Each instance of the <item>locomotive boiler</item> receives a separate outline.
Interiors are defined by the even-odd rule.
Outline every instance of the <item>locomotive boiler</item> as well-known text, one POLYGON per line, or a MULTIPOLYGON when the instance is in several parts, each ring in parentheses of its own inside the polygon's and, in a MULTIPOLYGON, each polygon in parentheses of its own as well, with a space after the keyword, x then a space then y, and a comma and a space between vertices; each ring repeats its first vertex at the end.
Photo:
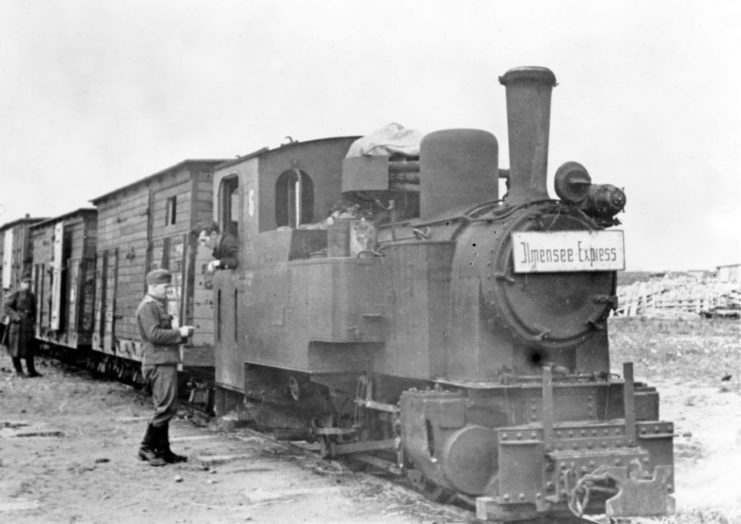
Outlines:
POLYGON ((623 364, 621 377, 611 371, 607 332, 608 313, 616 306, 616 271, 624 268, 623 232, 609 229, 625 206, 625 194, 615 186, 593 184, 587 170, 575 161, 564 164, 554 173, 557 200, 549 197, 546 185, 551 93, 557 79, 546 67, 513 68, 499 79, 506 89, 510 169, 499 168, 497 139, 486 131, 466 129, 442 130, 425 135, 417 151, 390 151, 381 155, 353 154, 357 136, 290 143, 274 150, 263 149, 214 168, 214 217, 241 242, 237 269, 219 271, 213 278, 216 361, 216 413, 238 409, 260 425, 319 440, 327 456, 347 455, 407 476, 434 496, 461 498, 475 504, 480 519, 520 521, 553 515, 585 518, 663 515, 673 511, 673 424, 660 420, 657 390, 633 380, 633 364, 623 364), (322 221, 335 202, 343 202, 344 211, 322 221), (499 195, 500 178, 507 180, 507 194, 499 195))

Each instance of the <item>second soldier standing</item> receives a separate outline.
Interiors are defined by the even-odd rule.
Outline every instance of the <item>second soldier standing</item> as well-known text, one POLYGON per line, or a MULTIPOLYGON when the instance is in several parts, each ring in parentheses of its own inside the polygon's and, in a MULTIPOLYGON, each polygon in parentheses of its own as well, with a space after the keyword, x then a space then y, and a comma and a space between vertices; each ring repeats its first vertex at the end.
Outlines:
POLYGON ((5 334, 8 351, 11 356, 16 375, 20 378, 29 377, 38 377, 42 375, 36 371, 34 364, 34 357, 37 342, 35 338, 36 300, 35 295, 30 291, 31 281, 30 275, 24 275, 20 283, 20 289, 5 297, 3 307, 3 314, 8 317, 9 324, 5 334), (27 375, 23 371, 21 359, 26 359, 27 375))
POLYGON ((183 462, 188 459, 171 451, 169 441, 169 423, 177 412, 178 390, 178 374, 177 367, 180 358, 179 345, 195 332, 192 326, 172 327, 172 317, 168 314, 166 305, 167 291, 172 279, 171 273, 163 269, 156 269, 146 275, 147 293, 138 307, 136 313, 136 321, 143 345, 142 374, 152 392, 152 397, 155 413, 148 425, 138 453, 139 458, 154 466, 161 466, 167 463, 183 462))

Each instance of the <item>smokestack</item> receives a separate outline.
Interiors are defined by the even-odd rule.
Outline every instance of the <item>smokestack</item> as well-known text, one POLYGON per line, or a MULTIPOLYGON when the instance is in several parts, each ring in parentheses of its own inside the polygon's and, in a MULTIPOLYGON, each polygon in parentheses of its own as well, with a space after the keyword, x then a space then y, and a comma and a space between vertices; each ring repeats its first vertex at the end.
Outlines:
POLYGON ((555 75, 549 69, 542 67, 520 67, 509 70, 499 80, 506 88, 510 163, 509 190, 506 202, 515 205, 530 201, 549 198, 547 190, 547 166, 551 97, 552 88, 556 85, 555 75))

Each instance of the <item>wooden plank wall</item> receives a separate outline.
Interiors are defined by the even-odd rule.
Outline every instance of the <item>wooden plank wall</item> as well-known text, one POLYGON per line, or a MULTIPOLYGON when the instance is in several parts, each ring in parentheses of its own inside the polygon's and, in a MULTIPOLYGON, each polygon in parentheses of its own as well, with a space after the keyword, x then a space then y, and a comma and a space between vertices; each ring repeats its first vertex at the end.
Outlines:
POLYGON ((92 328, 94 289, 94 264, 96 229, 96 211, 85 210, 56 220, 46 222, 31 229, 38 300, 38 309, 37 336, 43 340, 75 348, 89 344, 89 333, 92 328), (53 276, 55 228, 61 221, 64 225, 61 267, 62 271, 63 286, 60 290, 61 312, 61 320, 58 330, 52 330, 51 316, 53 299, 53 276), (83 306, 89 318, 82 334, 78 330, 83 306))
POLYGON ((180 324, 194 324, 195 304, 203 302, 206 308, 198 307, 198 314, 204 317, 194 344, 212 344, 212 307, 210 301, 202 297, 198 283, 194 282, 196 238, 191 233, 197 224, 212 218, 211 171, 216 162, 191 162, 110 195, 98 203, 98 223, 96 285, 96 329, 99 333, 94 339, 93 347, 134 359, 140 359, 139 337, 135 320, 135 312, 146 290, 145 277, 149 270, 159 267, 166 267, 175 274, 179 301, 171 305, 172 311, 180 324), (114 249, 118 249, 117 274, 114 282, 110 273, 107 280, 115 285, 115 289, 102 289, 104 266, 101 259, 108 253, 108 272, 111 273, 114 249), (114 336, 107 345, 110 333, 100 334, 100 326, 107 324, 101 317, 100 309, 108 301, 115 310, 108 330, 112 329, 114 336), (175 223, 168 223, 168 199, 176 198, 175 223), (115 297, 111 300, 110 292, 115 292, 115 297))
POLYGON ((16 226, 14 235, 13 256, 13 264, 15 276, 14 281, 19 283, 22 276, 27 272, 29 272, 33 263, 33 248, 31 243, 30 228, 31 222, 27 222, 16 226))
POLYGON ((96 289, 95 285, 96 281, 96 266, 97 230, 97 210, 87 216, 84 225, 83 236, 82 257, 83 263, 81 271, 80 294, 80 299, 82 302, 79 312, 80 320, 78 327, 81 335, 84 333, 84 339, 79 340, 81 344, 90 345, 93 332, 95 328, 94 318, 95 314, 96 289))
POLYGON ((168 311, 173 317, 174 325, 184 325, 189 323, 183 312, 184 298, 187 294, 187 284, 185 280, 185 256, 191 224, 191 215, 193 191, 193 181, 191 171, 185 171, 181 176, 164 178, 161 182, 152 188, 153 193, 152 238, 150 245, 151 258, 148 270, 159 268, 168 269, 173 275, 173 283, 168 300, 168 311), (168 204, 172 198, 176 198, 176 210, 174 223, 169 221, 168 204))
MULTIPOLYGON (((188 298, 187 315, 196 329, 193 339, 193 345, 213 348, 214 326, 214 305, 213 300, 212 277, 206 274, 206 267, 209 261, 213 260, 210 250, 201 247, 196 243, 193 252, 191 266, 192 292, 188 298)), ((193 217, 194 227, 213 219, 213 189, 212 178, 209 172, 208 176, 202 176, 197 178, 194 188, 194 219, 193 217)))
POLYGON ((69 217, 64 220, 64 244, 65 258, 82 258, 85 252, 86 242, 85 238, 88 227, 84 216, 79 214, 74 216, 69 217))
POLYGON ((65 221, 64 235, 65 239, 64 254, 67 274, 65 295, 66 307, 64 328, 67 345, 71 347, 88 346, 90 342, 90 333, 92 329, 92 315, 94 295, 94 265, 95 245, 96 213, 86 211, 71 217, 65 221), (82 320, 87 314, 87 319, 83 324, 82 320))
POLYGON ((10 272, 10 284, 8 288, 10 291, 17 289, 21 278, 26 272, 30 273, 33 265, 33 248, 30 231, 30 226, 39 221, 39 219, 25 219, 21 221, 3 229, 0 245, 0 261, 5 261, 9 263, 11 267, 10 272), (4 242, 6 233, 12 235, 12 244, 10 253, 10 257, 6 260, 6 255, 4 247, 4 242))
POLYGON ((140 185, 114 194, 108 199, 98 204, 98 239, 96 262, 96 332, 93 342, 93 347, 109 353, 115 353, 115 344, 112 335, 112 329, 119 336, 130 338, 137 336, 133 321, 137 301, 142 296, 147 255, 149 194, 147 186, 140 185))
POLYGON ((30 227, 45 219, 39 218, 33 218, 27 217, 5 225, 0 230, 0 263, 5 267, 6 263, 10 268, 10 278, 7 286, 10 291, 17 289, 21 278, 26 271, 30 273, 33 265, 33 248, 30 227), (10 235, 12 240, 9 253, 5 253, 5 245, 6 235, 10 235))

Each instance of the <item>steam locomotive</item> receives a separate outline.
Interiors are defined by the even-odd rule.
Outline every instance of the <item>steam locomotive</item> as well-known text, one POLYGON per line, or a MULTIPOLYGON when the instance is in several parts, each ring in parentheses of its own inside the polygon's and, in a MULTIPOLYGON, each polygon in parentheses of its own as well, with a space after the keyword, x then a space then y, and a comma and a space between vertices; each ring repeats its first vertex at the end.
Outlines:
POLYGON ((327 457, 347 456, 406 476, 433 498, 468 500, 480 519, 511 522, 566 517, 603 522, 620 517, 665 515, 673 512, 673 424, 659 419, 659 398, 655 388, 634 381, 632 364, 624 363, 621 377, 611 373, 607 328, 608 313, 617 306, 616 271, 624 268, 623 236, 616 216, 625 207, 625 193, 614 185, 593 183, 585 167, 570 161, 555 170, 555 201, 546 188, 551 95, 557 79, 547 68, 521 66, 499 78, 506 89, 510 169, 499 168, 498 140, 485 130, 447 129, 426 134, 416 146, 390 147, 385 141, 353 136, 289 143, 232 159, 188 160, 93 200, 98 209, 82 209, 54 219, 26 219, 0 227, 4 287, 31 267, 39 303, 36 335, 42 341, 102 355, 99 366, 135 380, 141 349, 131 324, 147 270, 166 266, 177 276, 169 311, 182 324, 196 324, 198 337, 184 347, 183 365, 211 378, 215 414, 233 413, 287 437, 316 440, 327 457), (198 246, 194 225, 211 217, 239 241, 238 267, 207 272, 208 253, 198 246))
POLYGON ((511 169, 499 169, 497 139, 486 131, 466 129, 436 131, 423 137, 417 154, 347 155, 356 143, 352 136, 290 144, 224 163, 214 169, 214 209, 219 221, 240 240, 239 267, 214 275, 214 305, 216 410, 220 413, 243 407, 243 415, 264 426, 319 440, 326 456, 347 455, 406 475, 434 496, 468 498, 482 519, 516 521, 556 515, 621 517, 670 514, 673 503, 672 423, 660 421, 657 390, 634 381, 632 363, 624 364, 622 379, 611 373, 606 320, 616 304, 616 271, 624 268, 623 232, 610 230, 626 202, 623 191, 609 184, 593 184, 587 170, 575 161, 564 164, 555 173, 556 201, 548 197, 546 178, 551 94, 557 80, 550 70, 536 66, 512 69, 499 79, 506 89, 511 169), (340 199, 353 208, 323 228, 314 227, 315 213, 340 199), (505 178, 509 190, 500 199, 498 179, 505 178))

